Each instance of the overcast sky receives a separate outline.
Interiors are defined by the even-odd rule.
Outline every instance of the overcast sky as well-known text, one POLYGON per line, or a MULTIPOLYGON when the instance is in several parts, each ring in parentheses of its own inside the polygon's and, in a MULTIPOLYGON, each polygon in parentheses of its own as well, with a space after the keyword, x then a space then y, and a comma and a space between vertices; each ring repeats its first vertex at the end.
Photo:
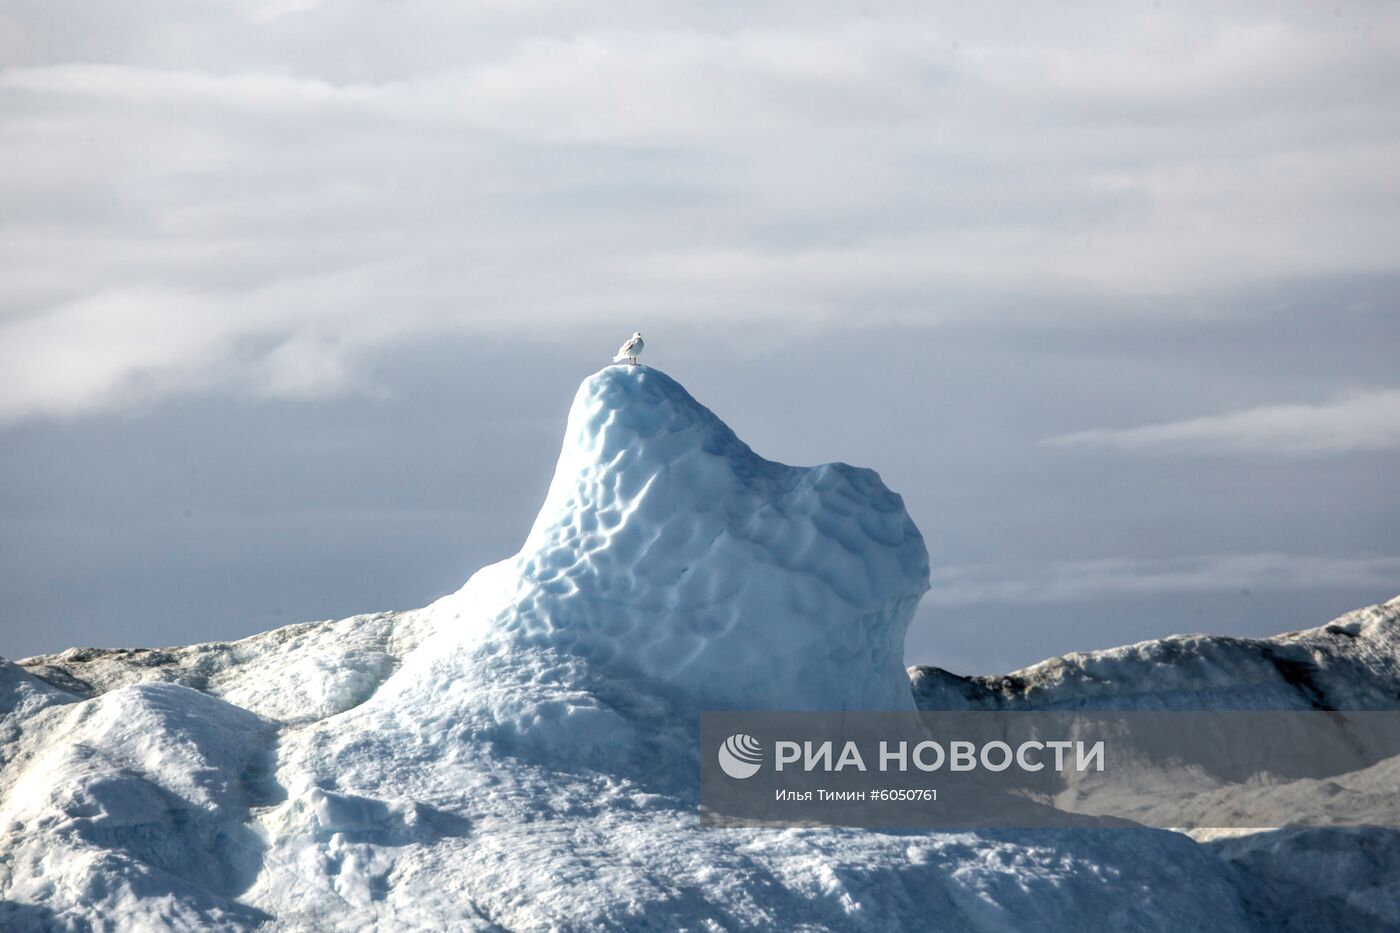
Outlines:
POLYGON ((635 328, 647 335, 648 355, 768 457, 802 465, 839 459, 877 469, 905 499, 934 557, 934 585, 910 633, 909 659, 970 672, 1006 670, 1049 655, 1184 631, 1261 634, 1313 625, 1400 592, 1400 7, 1381 3, 713 4, 246 0, 10 0, 0 15, 0 654, 14 658, 77 644, 134 646, 240 637, 281 623, 424 605, 519 546, 544 495, 573 389, 635 328))

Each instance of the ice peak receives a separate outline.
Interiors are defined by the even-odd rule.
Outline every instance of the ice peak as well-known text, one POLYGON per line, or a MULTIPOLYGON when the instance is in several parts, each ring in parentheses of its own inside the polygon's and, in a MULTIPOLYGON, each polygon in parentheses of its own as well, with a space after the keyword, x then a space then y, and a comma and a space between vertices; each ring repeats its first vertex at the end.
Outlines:
POLYGON ((730 428, 668 375, 647 366, 613 365, 585 379, 574 398, 554 479, 528 539, 512 563, 516 598, 493 619, 492 631, 522 646, 546 646, 677 685, 703 705, 762 708, 906 708, 912 703, 902 661, 904 632, 928 581, 927 551, 899 496, 887 489, 875 472, 838 463, 803 469, 769 461, 755 454, 730 428))
POLYGON ((691 396, 682 385, 660 370, 642 365, 615 364, 604 368, 583 381, 575 397, 569 418, 566 442, 574 441, 599 458, 611 458, 637 442, 696 429, 714 433, 712 440, 718 447, 738 446, 748 450, 727 425, 691 396))

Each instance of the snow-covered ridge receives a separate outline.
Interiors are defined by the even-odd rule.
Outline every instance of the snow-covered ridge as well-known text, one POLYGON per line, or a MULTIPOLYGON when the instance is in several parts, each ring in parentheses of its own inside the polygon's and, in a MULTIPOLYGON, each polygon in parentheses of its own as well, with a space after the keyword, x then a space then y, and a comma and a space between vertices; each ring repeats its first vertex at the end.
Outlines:
POLYGON ((1069 708, 1189 709, 1316 709, 1339 710, 1400 709, 1400 598, 1355 611, 1319 627, 1262 639, 1200 635, 1179 635, 1115 648, 1051 658, 1007 675, 961 676, 929 665, 908 669, 918 707, 926 709, 1046 709, 1069 708))
POLYGON ((433 618, 422 610, 410 612, 365 614, 341 620, 290 625, 233 642, 216 642, 161 649, 118 649, 72 648, 61 653, 28 658, 21 662, 29 672, 73 698, 88 699, 124 686, 141 683, 172 683, 208 693, 276 722, 294 724, 315 721, 363 703, 398 667, 404 656, 432 630, 433 618))

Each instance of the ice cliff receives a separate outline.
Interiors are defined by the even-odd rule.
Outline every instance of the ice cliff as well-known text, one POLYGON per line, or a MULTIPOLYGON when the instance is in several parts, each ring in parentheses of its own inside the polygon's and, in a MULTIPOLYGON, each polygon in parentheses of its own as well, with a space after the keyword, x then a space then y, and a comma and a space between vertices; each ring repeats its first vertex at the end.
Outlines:
MULTIPOLYGON (((1171 831, 908 833, 701 827, 697 814, 695 710, 708 707, 911 708, 914 695, 900 659, 905 626, 928 581, 927 553, 901 502, 872 472, 837 464, 802 470, 761 459, 671 378, 650 368, 612 366, 584 381, 572 405, 554 481, 522 549, 424 609, 292 626, 240 641, 158 650, 77 649, 0 668, 0 930, 729 929, 1255 929, 1317 886, 1325 871, 1295 872, 1290 853, 1315 854, 1323 842, 1205 846, 1171 831)), ((1073 676, 1025 674, 1007 684, 915 671, 919 701, 1002 705, 1030 696, 1069 702, 1109 669, 1082 664, 1073 676)), ((1383 878, 1355 905, 1337 885, 1331 915, 1377 920, 1388 910, 1383 878)), ((1316 648, 1358 658, 1355 676, 1392 677, 1393 670, 1359 648, 1371 635, 1316 648)), ((1218 679, 1271 668, 1241 653, 1218 679)), ((1130 680, 1135 658, 1124 656, 1112 680, 1130 680)), ((1143 647, 1146 670, 1169 664, 1143 647)), ((1394 611, 1375 625, 1394 633, 1394 611)))

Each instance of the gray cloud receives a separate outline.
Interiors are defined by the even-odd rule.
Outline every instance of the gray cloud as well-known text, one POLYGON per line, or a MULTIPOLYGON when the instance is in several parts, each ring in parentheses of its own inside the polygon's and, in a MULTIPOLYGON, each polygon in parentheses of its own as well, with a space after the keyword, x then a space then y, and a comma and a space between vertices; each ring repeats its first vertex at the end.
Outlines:
POLYGON ((1381 389, 1354 392, 1322 404, 1264 405, 1224 414, 1122 429, 1096 429, 1055 436, 1044 441, 1047 445, 1063 447, 1096 447, 1129 452, 1168 454, 1209 453, 1295 457, 1305 457, 1400 448, 1400 389, 1381 389))
POLYGON ((1257 553, 1200 555, 1165 559, 1110 558, 1094 560, 1059 561, 1028 569, 1000 566, 949 566, 935 569, 929 603, 940 606, 958 606, 991 603, 1045 603, 1100 600, 1128 595, 1152 595, 1259 589, 1271 592, 1322 588, 1400 590, 1400 554, 1346 558, 1261 552, 1257 553))
POLYGON ((0 194, 13 206, 0 226, 8 289, 0 299, 0 420, 118 408, 194 393, 288 397, 373 389, 361 375, 367 358, 404 341, 529 326, 561 332, 609 308, 678 323, 768 320, 793 331, 835 330, 854 315, 874 326, 937 326, 996 315, 1004 324, 1204 313, 1179 307, 1194 295, 1289 277, 1398 271, 1400 120, 1383 89, 1400 83, 1400 16, 1376 7, 1352 19, 1275 6, 1226 13, 1208 5, 1163 14, 1080 8, 1095 30, 1024 11, 956 12, 893 3, 861 15, 796 6, 724 16, 704 7, 629 11, 611 26, 553 5, 446 9, 413 4, 270 2, 171 6, 151 1, 117 22, 82 7, 93 29, 71 36, 61 3, 21 4, 4 20, 8 66, 0 72, 0 194), (353 50, 307 37, 353 34, 353 50))
POLYGON ((648 334, 649 354, 767 456, 802 464, 837 459, 878 467, 924 529, 940 576, 910 641, 914 661, 951 655, 980 670, 1197 625, 1260 633, 1307 624, 1392 593, 1394 533, 1399 513, 1390 381, 1400 301, 1400 110, 1400 11, 1382 6, 1283 4, 873 5, 644 3, 176 0, 14 0, 0 15, 0 556, 0 652, 238 636, 284 621, 425 603, 514 548, 539 504, 572 388, 636 328, 648 334))

